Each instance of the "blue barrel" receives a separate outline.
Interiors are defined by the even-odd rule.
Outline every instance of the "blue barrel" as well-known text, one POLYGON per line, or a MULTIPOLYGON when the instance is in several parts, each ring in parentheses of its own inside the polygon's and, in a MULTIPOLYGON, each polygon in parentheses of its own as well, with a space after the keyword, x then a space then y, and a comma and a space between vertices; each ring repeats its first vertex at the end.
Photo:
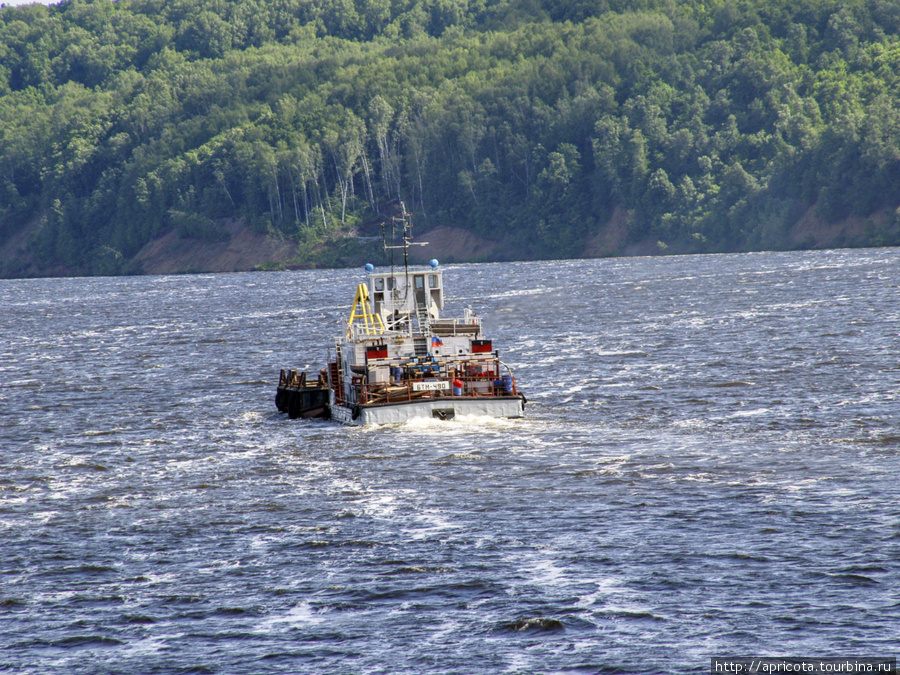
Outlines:
POLYGON ((506 393, 512 393, 513 389, 513 380, 511 375, 505 375, 501 377, 501 385, 506 393))

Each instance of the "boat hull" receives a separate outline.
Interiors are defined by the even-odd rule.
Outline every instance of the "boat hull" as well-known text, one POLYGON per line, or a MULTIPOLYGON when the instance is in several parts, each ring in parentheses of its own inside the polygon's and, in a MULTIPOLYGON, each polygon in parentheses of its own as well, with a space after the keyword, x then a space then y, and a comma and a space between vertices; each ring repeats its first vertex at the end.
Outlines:
POLYGON ((484 416, 500 418, 519 418, 524 416, 524 396, 519 395, 498 397, 445 397, 385 404, 375 404, 347 407, 340 405, 331 405, 331 418, 344 424, 358 426, 392 424, 401 424, 416 418, 447 420, 463 416, 484 416))

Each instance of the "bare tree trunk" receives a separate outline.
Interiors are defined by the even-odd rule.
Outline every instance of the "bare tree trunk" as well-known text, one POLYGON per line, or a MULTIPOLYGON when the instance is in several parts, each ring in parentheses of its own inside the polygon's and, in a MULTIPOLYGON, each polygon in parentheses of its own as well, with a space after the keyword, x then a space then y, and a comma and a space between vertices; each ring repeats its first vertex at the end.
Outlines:
POLYGON ((279 221, 283 227, 284 221, 283 206, 283 202, 280 190, 280 183, 278 175, 277 167, 273 173, 273 177, 275 185, 275 191, 278 211, 279 221))
POLYGON ((270 220, 273 228, 277 226, 275 220, 275 206, 273 198, 273 192, 270 185, 268 192, 270 207, 270 220))
POLYGON ((290 178, 292 195, 292 200, 294 208, 295 215, 295 219, 298 225, 299 225, 301 221, 300 219, 299 204, 297 194, 296 186, 292 169, 288 166, 288 170, 290 178))
POLYGON ((335 176, 341 195, 341 223, 345 224, 345 216, 348 193, 348 187, 346 177, 343 173, 338 154, 334 148, 331 148, 332 159, 334 163, 335 176))
POLYGON ((373 213, 377 213, 377 209, 372 188, 370 172, 367 157, 364 150, 361 155, 369 202, 373 213))
POLYGON ((419 200, 420 206, 423 216, 427 216, 424 203, 424 196, 423 177, 422 172, 420 168, 418 160, 416 162, 419 187, 419 200))
POLYGON ((322 216, 323 220, 323 225, 327 230, 327 221, 326 212, 324 206, 324 200, 322 197, 322 192, 319 185, 318 174, 317 172, 315 180, 316 192, 318 197, 318 201, 322 216))
POLYGON ((309 227, 309 213, 310 215, 309 201, 307 183, 304 179, 303 190, 303 195, 304 209, 305 219, 304 221, 307 228, 309 227))

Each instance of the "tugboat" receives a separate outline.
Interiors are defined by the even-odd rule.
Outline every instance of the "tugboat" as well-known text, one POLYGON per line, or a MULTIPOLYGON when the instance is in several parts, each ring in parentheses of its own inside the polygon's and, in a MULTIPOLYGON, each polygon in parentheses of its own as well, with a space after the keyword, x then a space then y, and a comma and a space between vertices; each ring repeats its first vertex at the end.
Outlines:
POLYGON ((410 217, 401 204, 403 215, 391 224, 392 245, 398 222, 403 244, 390 246, 384 241, 385 250, 403 249, 405 262, 402 270, 386 269, 379 271, 367 263, 365 282, 358 285, 344 335, 329 350, 329 363, 310 384, 305 373, 282 369, 276 395, 277 409, 293 418, 328 418, 350 425, 396 424, 420 417, 448 420, 464 415, 516 418, 524 416, 525 396, 518 391, 516 379, 482 331, 481 319, 467 308, 461 318, 440 318, 444 305, 443 273, 436 259, 423 269, 409 269, 408 246, 421 245, 412 242, 410 217))

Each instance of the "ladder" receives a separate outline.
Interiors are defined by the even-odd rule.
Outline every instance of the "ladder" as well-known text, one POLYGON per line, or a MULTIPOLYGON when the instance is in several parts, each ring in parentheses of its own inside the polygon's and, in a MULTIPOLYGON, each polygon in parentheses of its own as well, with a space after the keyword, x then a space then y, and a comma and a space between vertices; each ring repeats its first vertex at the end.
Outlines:
POLYGON ((343 399, 343 384, 341 380, 338 362, 334 360, 334 362, 329 363, 330 373, 330 378, 331 386, 335 393, 335 400, 337 403, 341 403, 343 399))
POLYGON ((419 331, 424 333, 429 324, 429 317, 427 309, 424 305, 417 303, 416 306, 416 318, 419 331))

